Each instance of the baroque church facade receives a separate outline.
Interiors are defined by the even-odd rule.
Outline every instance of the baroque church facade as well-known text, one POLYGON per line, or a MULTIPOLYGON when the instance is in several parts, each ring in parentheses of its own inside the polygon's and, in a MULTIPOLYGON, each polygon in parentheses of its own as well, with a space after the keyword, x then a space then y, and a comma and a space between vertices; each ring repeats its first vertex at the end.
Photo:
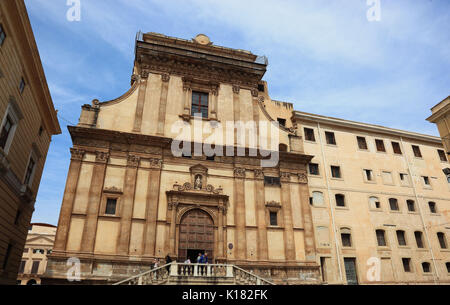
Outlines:
POLYGON ((277 283, 368 283, 366 262, 375 256, 381 271, 375 282, 424 282, 449 281, 449 254, 446 250, 448 230, 449 183, 441 173, 448 160, 439 159, 442 146, 438 138, 366 124, 293 111, 292 104, 273 100, 269 96, 267 83, 262 80, 267 68, 267 60, 250 52, 217 46, 202 34, 190 41, 153 33, 139 33, 136 40, 136 54, 130 90, 117 99, 83 106, 78 125, 69 127, 73 143, 70 166, 53 251, 49 258, 46 277, 48 282, 66 281, 68 258, 77 257, 81 263, 81 280, 85 283, 114 282, 148 270, 156 258, 162 260, 168 255, 179 262, 196 258, 198 253, 208 253, 210 263, 235 265, 277 283), (208 136, 198 134, 197 124, 210 133, 228 122, 240 122, 254 127, 250 136, 242 138, 234 128, 230 142, 214 142, 215 154, 194 153, 196 145, 208 142, 208 136), (252 151, 255 138, 272 144, 265 152, 276 153, 277 163, 271 166, 262 166, 267 154, 252 151), (187 126, 182 154, 174 154, 174 142, 180 138, 180 129, 173 126, 187 126), (421 149, 422 157, 410 161, 408 144, 421 149), (423 212, 430 201, 438 206, 439 212, 432 215, 423 212), (427 177, 430 188, 418 190, 418 180, 427 177), (424 248, 417 249, 417 232, 421 232, 424 248), (401 245, 391 235, 399 237, 399 229, 404 233, 401 245), (262 122, 269 125, 270 133, 260 125, 250 122, 262 122), (396 270, 406 268, 405 259, 409 259, 409 270, 401 273, 396 270), (416 208, 408 211, 405 204, 412 201, 416 208), (409 181, 404 185, 398 176, 409 181), (416 168, 428 173, 415 173, 416 168))

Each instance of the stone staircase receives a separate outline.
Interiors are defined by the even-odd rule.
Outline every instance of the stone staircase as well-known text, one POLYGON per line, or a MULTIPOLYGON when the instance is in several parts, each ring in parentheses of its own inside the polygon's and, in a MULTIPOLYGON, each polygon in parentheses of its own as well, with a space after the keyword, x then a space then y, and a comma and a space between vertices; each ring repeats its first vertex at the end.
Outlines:
POLYGON ((172 263, 156 268, 134 276, 113 284, 114 285, 273 285, 275 284, 254 274, 234 265, 222 264, 188 264, 173 262, 172 263))

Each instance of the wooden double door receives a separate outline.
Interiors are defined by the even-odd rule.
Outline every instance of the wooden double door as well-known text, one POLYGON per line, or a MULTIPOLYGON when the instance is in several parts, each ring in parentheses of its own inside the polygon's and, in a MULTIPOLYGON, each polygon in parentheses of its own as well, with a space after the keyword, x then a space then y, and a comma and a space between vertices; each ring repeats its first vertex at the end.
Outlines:
POLYGON ((184 262, 189 257, 192 263, 196 263, 196 260, 199 253, 208 253, 208 262, 213 264, 214 250, 214 224, 209 214, 199 209, 194 209, 186 213, 181 220, 179 228, 179 240, 178 257, 180 262, 184 262))

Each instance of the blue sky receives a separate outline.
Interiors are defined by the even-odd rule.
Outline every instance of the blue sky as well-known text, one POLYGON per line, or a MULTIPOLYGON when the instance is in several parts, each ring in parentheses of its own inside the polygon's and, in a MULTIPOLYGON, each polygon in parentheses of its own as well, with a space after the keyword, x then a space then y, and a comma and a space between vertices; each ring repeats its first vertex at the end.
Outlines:
POLYGON ((67 9, 66 0, 25 0, 54 103, 59 112, 63 134, 53 138, 44 171, 32 221, 57 224, 70 158, 71 139, 66 126, 77 123, 82 105, 94 99, 109 100, 121 95, 129 88, 134 52, 134 40, 137 31, 156 32, 171 36, 190 39, 201 33, 207 34, 216 45, 249 50, 258 55, 266 55, 269 60, 268 70, 264 78, 269 84, 269 93, 273 99, 292 102, 296 110, 376 124, 434 135, 438 135, 436 127, 425 120, 430 114, 430 108, 450 94, 450 0, 381 0, 381 21, 369 22, 366 16, 368 6, 366 0, 237 1, 177 0, 81 0, 81 21, 69 22, 66 17, 67 9))

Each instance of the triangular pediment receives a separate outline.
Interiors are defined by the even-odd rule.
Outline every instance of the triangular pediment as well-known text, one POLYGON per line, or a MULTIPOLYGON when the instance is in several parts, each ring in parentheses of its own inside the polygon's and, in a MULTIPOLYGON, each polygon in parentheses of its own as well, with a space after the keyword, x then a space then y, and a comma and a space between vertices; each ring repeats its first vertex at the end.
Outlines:
POLYGON ((35 236, 28 238, 26 242, 27 244, 31 243, 35 244, 50 245, 50 246, 54 244, 54 240, 48 237, 44 236, 35 236))

